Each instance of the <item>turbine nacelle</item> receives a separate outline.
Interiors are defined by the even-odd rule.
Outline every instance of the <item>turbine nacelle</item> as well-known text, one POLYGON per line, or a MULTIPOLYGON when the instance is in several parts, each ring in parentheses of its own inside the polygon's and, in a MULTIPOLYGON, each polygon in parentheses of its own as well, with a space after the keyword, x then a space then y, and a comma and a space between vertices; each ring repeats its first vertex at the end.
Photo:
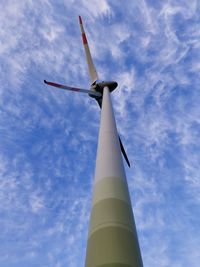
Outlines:
POLYGON ((93 85, 92 83, 91 90, 92 90, 96 91, 102 94, 103 96, 103 89, 106 87, 108 87, 110 92, 111 92, 116 89, 116 88, 118 85, 118 83, 114 81, 96 81, 93 85))

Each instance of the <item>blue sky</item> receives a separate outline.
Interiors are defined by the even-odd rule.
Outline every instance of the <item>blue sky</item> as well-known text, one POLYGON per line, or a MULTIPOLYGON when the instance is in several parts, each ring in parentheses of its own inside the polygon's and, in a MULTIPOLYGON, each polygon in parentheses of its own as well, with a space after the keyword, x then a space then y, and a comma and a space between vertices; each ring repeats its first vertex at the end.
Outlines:
POLYGON ((55 81, 69 85, 88 88, 89 80, 78 22, 78 15, 82 15, 95 65, 102 80, 111 79, 116 80, 119 85, 112 97, 118 128, 132 165, 131 169, 126 169, 144 265, 150 267, 184 267, 188 266, 199 267, 200 257, 200 136, 200 2, 196 0, 168 0, 164 1, 152 0, 118 1, 100 0, 71 0, 55 1, 51 0, 23 1, 1 0, 0 7, 0 130, 0 266, 5 267, 65 267, 79 267, 84 265, 87 236, 100 114, 96 103, 84 95, 49 88, 43 84, 43 79, 55 81))

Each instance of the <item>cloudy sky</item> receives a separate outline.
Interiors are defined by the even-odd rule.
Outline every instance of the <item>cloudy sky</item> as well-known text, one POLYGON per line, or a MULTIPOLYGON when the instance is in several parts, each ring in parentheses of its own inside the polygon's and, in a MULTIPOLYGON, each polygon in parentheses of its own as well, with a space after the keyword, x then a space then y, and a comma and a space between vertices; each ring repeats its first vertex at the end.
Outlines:
POLYGON ((119 131, 130 160, 132 167, 126 169, 127 176, 139 238, 144 267, 189 267, 199 267, 200 253, 200 117, 200 0, 126 0, 122 1, 100 0, 1 0, 0 5, 0 204, 0 267, 79 267, 84 266, 87 236, 100 114, 99 108, 92 98, 80 94, 70 93, 45 86, 42 79, 55 81, 74 86, 89 87, 89 79, 77 16, 82 15, 95 64, 101 80, 112 79, 118 81, 119 87, 112 95, 112 99, 119 131))

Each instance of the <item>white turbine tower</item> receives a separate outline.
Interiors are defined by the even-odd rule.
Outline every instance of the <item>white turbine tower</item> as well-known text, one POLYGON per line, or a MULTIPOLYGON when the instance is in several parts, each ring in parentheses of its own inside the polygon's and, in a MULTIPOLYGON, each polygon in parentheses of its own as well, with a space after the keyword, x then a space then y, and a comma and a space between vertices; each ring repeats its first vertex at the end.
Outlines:
POLYGON ((111 101, 110 94, 117 86, 117 82, 111 81, 99 82, 97 72, 94 66, 84 29, 81 17, 79 16, 80 27, 89 71, 91 79, 91 86, 90 90, 71 87, 55 83, 44 81, 46 84, 63 89, 73 91, 86 93, 97 101, 101 109, 101 117, 98 144, 93 195, 92 209, 91 213, 85 267, 141 267, 143 266, 131 204, 122 157, 122 153, 129 167, 130 165, 129 161, 117 131, 112 105, 111 101))

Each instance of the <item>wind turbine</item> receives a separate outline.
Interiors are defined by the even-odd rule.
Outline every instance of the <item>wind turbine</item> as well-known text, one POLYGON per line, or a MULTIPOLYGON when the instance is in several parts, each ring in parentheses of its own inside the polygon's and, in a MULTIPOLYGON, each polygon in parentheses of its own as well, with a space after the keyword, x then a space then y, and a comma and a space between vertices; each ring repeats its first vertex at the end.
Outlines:
POLYGON ((94 185, 93 190, 93 198, 87 247, 85 267, 142 267, 143 265, 138 241, 135 223, 129 193, 121 152, 130 168, 130 164, 117 130, 111 101, 110 94, 119 85, 114 81, 99 81, 98 75, 93 62, 83 24, 81 17, 79 15, 79 20, 84 48, 89 72, 91 80, 91 85, 89 90, 64 85, 44 80, 47 85, 53 86, 61 89, 78 92, 85 93, 96 100, 101 109, 101 117, 99 133, 94 185))

